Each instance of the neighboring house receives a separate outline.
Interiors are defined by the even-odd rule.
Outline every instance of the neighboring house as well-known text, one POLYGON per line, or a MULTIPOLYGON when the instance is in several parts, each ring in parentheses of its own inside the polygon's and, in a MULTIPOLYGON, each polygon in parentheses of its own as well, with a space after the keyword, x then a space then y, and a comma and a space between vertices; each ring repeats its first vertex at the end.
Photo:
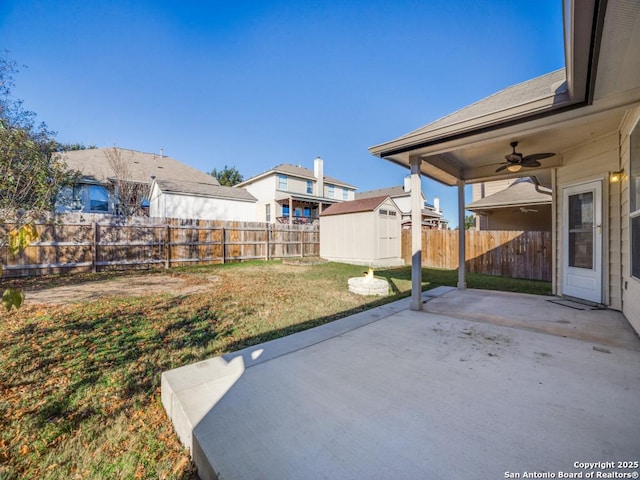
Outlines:
MULTIPOLYGON (((370 149, 373 154, 411 168, 414 177, 424 174, 447 185, 457 185, 459 198, 464 198, 464 184, 521 176, 536 176, 541 183, 552 187, 553 293, 591 301, 623 312, 635 329, 640 333, 640 3, 621 0, 567 0, 564 4, 566 68, 508 88, 401 137, 370 149), (551 152, 556 156, 540 159, 540 166, 504 169, 504 157, 512 153, 510 143, 518 141, 517 152, 526 155, 551 152)), ((417 288, 412 294, 411 308, 421 309, 417 288)), ((464 288, 464 270, 460 271, 459 287, 464 288)))
POLYGON ((158 217, 218 219, 223 220, 229 219, 251 221, 255 219, 255 199, 244 190, 221 187, 216 178, 162 154, 147 153, 116 147, 110 147, 63 152, 58 154, 70 169, 80 172, 76 185, 61 192, 58 198, 57 211, 62 212, 75 211, 89 213, 121 213, 122 207, 118 202, 120 185, 133 186, 131 198, 125 200, 129 205, 137 206, 140 213, 158 217), (151 184, 155 184, 154 201, 150 202, 151 184))
MULTIPOLYGON (((355 193, 355 199, 361 199, 385 196, 391 197, 401 211, 402 228, 410 228, 411 224, 411 194, 410 177, 405 177, 403 185, 355 193)), ((427 202, 423 192, 421 192, 422 216, 422 226, 431 229, 446 229, 448 221, 443 218, 443 214, 439 207, 439 197, 434 197, 433 205, 427 202)))
POLYGON ((320 256, 328 260, 356 264, 376 266, 402 265, 401 252, 401 211, 392 199, 388 196, 380 196, 334 204, 320 214, 320 256))
POLYGON ((149 217, 241 221, 255 221, 255 205, 257 201, 251 194, 244 189, 182 180, 183 181, 155 178, 151 184, 149 217))
POLYGON ((481 230, 511 230, 534 231, 551 231, 552 223, 552 189, 537 185, 528 176, 519 179, 496 182, 485 182, 473 185, 474 201, 464 207, 476 215, 476 229, 481 230), (495 183, 499 183, 501 188, 496 189, 495 183), (477 199, 476 192, 480 195, 477 199), (504 185, 505 181, 507 185, 505 189, 504 185), (486 195, 487 192, 494 192, 486 195))
POLYGON ((324 175, 323 160, 319 157, 314 160, 314 170, 288 164, 282 164, 238 184, 233 188, 244 188, 258 199, 256 221, 275 223, 295 223, 302 224, 315 222, 324 209, 333 204, 354 199, 356 187, 340 180, 324 175))

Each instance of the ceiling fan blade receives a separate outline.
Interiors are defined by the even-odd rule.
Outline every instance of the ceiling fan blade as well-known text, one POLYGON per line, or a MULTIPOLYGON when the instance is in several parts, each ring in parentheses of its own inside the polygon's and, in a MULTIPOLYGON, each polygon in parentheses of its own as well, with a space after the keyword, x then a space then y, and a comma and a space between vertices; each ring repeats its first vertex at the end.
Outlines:
POLYGON ((503 165, 497 168, 495 172, 496 173, 500 172, 504 170, 509 166, 505 164, 506 165, 503 165))
POLYGON ((536 167, 540 167, 541 165, 541 163, 539 161, 535 160, 526 160, 522 162, 522 166, 531 168, 536 167))
POLYGON ((528 155, 523 158, 523 162, 526 163, 532 161, 536 161, 554 156, 556 154, 554 153, 538 153, 534 154, 528 155))

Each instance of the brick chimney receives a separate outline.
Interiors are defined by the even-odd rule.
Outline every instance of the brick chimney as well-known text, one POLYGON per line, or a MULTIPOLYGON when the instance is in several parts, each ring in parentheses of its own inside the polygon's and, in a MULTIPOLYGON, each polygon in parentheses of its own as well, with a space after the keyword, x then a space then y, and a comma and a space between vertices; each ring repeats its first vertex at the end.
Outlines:
POLYGON ((316 189, 315 191, 317 196, 322 197, 324 196, 324 184, 323 177, 324 179, 323 168, 323 161, 321 157, 316 157, 314 161, 314 175, 316 179, 316 189))

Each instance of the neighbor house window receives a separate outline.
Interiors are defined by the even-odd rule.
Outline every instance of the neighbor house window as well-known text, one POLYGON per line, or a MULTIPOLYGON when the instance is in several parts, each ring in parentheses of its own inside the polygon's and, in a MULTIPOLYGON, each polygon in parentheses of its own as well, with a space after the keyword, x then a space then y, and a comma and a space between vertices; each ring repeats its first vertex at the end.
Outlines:
POLYGON ((630 223, 631 265, 631 275, 640 279, 640 122, 634 129, 630 137, 630 169, 629 180, 630 202, 630 223))
POLYGON ((289 207, 288 205, 283 205, 282 208, 282 216, 285 217, 289 217, 290 212, 289 207))
POLYGON ((306 185, 306 193, 309 194, 313 194, 313 183, 311 180, 307 180, 306 185))
POLYGON ((265 216, 266 222, 270 222, 271 220, 270 209, 271 205, 270 204, 266 204, 265 207, 265 216))
POLYGON ((343 194, 342 196, 343 200, 348 200, 349 196, 348 195, 348 190, 345 188, 343 188, 343 194))
POLYGON ((311 208, 309 207, 305 207, 304 210, 304 217, 308 217, 307 218, 311 217, 311 208))
POLYGON ((327 185, 328 191, 328 196, 329 198, 333 198, 335 195, 335 186, 331 184, 329 184, 327 185))
POLYGON ((278 175, 278 190, 287 190, 287 176, 285 175, 278 175))
POLYGON ((106 188, 100 185, 89 185, 88 200, 89 198, 89 210, 93 212, 109 212, 109 196, 108 192, 106 188))

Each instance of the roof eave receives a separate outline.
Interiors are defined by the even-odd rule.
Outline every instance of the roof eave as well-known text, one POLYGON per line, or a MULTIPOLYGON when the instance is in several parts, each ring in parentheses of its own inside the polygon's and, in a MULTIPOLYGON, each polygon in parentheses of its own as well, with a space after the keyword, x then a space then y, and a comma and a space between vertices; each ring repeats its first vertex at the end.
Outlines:
MULTIPOLYGON (((587 106, 592 103, 595 78, 607 0, 580 0, 580 8, 576 9, 577 0, 564 0, 564 17, 567 83, 567 93, 559 102, 557 98, 549 104, 547 97, 524 104, 443 127, 433 131, 410 134, 369 148, 371 154, 407 168, 408 156, 414 154, 422 156, 437 152, 441 145, 448 142, 463 141, 469 138, 559 114, 587 106)), ((455 184, 456 172, 436 172, 432 174, 422 171, 426 176, 447 184, 455 184)))

